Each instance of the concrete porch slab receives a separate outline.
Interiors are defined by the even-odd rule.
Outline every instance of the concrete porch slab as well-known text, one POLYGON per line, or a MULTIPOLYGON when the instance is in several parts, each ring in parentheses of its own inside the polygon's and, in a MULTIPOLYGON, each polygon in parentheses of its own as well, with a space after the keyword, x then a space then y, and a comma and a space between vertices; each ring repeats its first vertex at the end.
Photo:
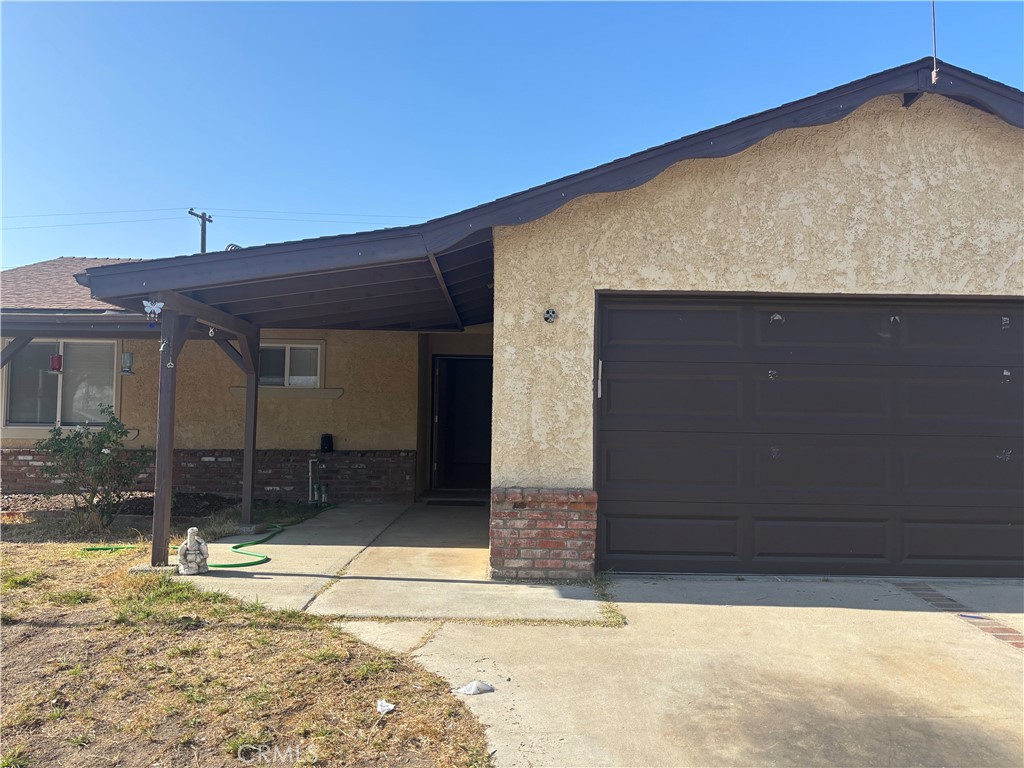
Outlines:
POLYGON ((440 506, 416 504, 348 565, 345 574, 310 605, 309 612, 355 618, 453 619, 577 621, 601 621, 601 604, 590 587, 583 585, 542 585, 498 582, 488 579, 488 507, 440 506))
MULTIPOLYGON (((249 550, 270 556, 271 560, 263 565, 239 569, 213 569, 207 574, 192 578, 201 588, 221 591, 244 600, 259 600, 271 608, 303 610, 324 587, 334 581, 347 564, 408 508, 405 504, 353 504, 326 510, 316 517, 286 529, 268 542, 253 546, 249 550)), ((241 562, 246 557, 230 551, 231 545, 254 539, 252 534, 228 537, 209 544, 211 563, 241 562)))

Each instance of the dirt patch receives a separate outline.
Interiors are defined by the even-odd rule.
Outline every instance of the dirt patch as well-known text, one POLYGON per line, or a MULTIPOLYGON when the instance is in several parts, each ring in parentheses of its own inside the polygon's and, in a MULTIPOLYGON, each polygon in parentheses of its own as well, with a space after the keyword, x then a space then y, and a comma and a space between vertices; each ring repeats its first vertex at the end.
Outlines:
POLYGON ((296 612, 279 612, 196 589, 188 580, 125 572, 139 557, 138 552, 87 553, 76 543, 0 543, 3 603, 0 625, 4 698, 2 753, 6 758, 20 750, 34 766, 170 766, 237 767, 240 755, 253 761, 261 754, 294 764, 341 766, 489 766, 482 727, 440 678, 423 670, 406 655, 388 653, 362 643, 316 617, 296 612), (375 706, 379 698, 397 705, 393 712, 381 716, 375 706))
MULTIPOLYGON (((5 494, 0 499, 0 509, 6 514, 27 514, 51 516, 67 516, 75 504, 72 496, 63 494, 5 494)), ((172 497, 172 515, 183 517, 203 517, 215 514, 237 504, 239 500, 210 493, 179 493, 172 497)), ((132 492, 121 513, 125 515, 152 516, 153 506, 153 492, 132 492)))

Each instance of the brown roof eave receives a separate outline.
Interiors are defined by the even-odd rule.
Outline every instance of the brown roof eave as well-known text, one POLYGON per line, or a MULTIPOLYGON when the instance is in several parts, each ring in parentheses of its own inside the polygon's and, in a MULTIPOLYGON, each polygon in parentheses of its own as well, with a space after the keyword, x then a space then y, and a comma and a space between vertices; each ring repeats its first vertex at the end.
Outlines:
MULTIPOLYGON (((150 329, 148 318, 136 313, 105 312, 101 313, 71 312, 22 312, 5 310, 0 315, 0 324, 4 338, 28 337, 35 338, 85 338, 102 339, 157 338, 160 333, 159 325, 150 329)), ((197 338, 205 335, 205 328, 196 330, 193 335, 197 338)))

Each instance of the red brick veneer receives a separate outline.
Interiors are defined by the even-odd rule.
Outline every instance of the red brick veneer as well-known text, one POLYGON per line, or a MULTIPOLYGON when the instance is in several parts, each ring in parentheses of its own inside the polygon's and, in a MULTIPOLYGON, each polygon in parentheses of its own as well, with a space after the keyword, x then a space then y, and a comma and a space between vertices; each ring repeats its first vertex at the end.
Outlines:
POLYGON ((597 495, 594 490, 585 489, 493 488, 491 492, 490 535, 490 564, 492 578, 533 579, 579 579, 591 577, 595 572, 597 517, 597 495))
MULTIPOLYGON (((369 451, 337 451, 329 454, 300 450, 258 450, 256 456, 256 498, 302 501, 308 498, 308 461, 317 458, 321 463, 320 481, 327 484, 328 502, 359 501, 388 501, 411 502, 414 494, 416 451, 381 450, 369 451)), ((241 497, 243 451, 231 449, 201 450, 179 449, 174 452, 174 491, 179 492, 204 492, 241 497)), ((12 448, 0 450, 0 482, 5 493, 30 493, 50 490, 51 486, 42 476, 41 469, 46 460, 45 454, 34 449, 12 448)), ((152 471, 140 476, 138 490, 152 490, 152 471)))

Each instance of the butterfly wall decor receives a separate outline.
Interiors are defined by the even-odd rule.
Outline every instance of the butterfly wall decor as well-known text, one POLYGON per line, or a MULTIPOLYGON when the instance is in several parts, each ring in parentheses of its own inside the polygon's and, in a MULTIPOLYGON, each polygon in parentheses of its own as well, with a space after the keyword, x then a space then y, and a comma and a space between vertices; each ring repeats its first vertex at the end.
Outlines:
POLYGON ((163 308, 165 302, 151 302, 147 300, 143 300, 143 306, 146 314, 149 320, 149 327, 154 328, 159 315, 163 308))

